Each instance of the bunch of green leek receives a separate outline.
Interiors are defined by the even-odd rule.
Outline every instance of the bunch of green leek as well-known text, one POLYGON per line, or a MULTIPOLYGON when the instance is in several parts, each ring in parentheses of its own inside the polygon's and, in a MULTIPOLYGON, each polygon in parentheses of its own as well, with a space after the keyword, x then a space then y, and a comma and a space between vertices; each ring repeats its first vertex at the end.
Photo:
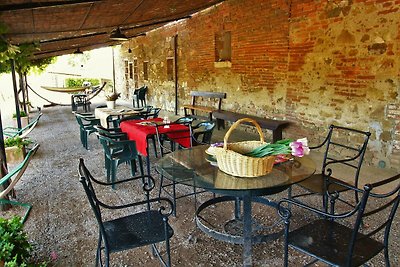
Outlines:
POLYGON ((292 150, 290 146, 290 144, 294 141, 290 139, 283 139, 285 140, 280 140, 274 143, 268 143, 260 146, 249 152, 243 155, 259 158, 272 155, 287 154, 291 154, 292 150))

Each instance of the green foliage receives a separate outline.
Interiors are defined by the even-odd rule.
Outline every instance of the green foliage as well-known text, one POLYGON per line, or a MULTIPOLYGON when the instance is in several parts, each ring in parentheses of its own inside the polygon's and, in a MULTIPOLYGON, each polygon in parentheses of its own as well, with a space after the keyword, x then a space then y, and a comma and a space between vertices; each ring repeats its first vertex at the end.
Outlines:
POLYGON ((32 143, 32 141, 26 138, 24 139, 18 136, 14 137, 6 138, 4 141, 5 148, 6 147, 19 146, 17 147, 22 148, 24 146, 28 145, 32 143))
POLYGON ((259 158, 271 155, 288 154, 292 153, 291 152, 289 145, 292 141, 291 139, 284 139, 272 144, 270 143, 262 145, 258 147, 250 152, 245 154, 247 156, 259 158))
POLYGON ((70 88, 73 87, 81 87, 83 83, 84 82, 86 81, 91 83, 92 86, 95 86, 100 84, 100 80, 99 79, 91 78, 67 78, 65 81, 66 87, 70 88))
POLYGON ((14 59, 16 71, 21 74, 27 73, 27 74, 31 71, 40 72, 44 70, 48 65, 55 62, 55 57, 52 57, 40 59, 34 59, 33 55, 35 51, 39 51, 39 45, 35 43, 26 43, 18 45, 14 45, 8 42, 2 35, 8 32, 6 25, 0 23, 0 73, 6 73, 11 72, 11 60, 14 59))
MULTIPOLYGON (((27 117, 28 115, 24 112, 26 111, 21 110, 20 113, 20 117, 27 117)), ((14 113, 12 117, 15 118, 17 117, 16 113, 14 113)))
POLYGON ((28 241, 27 235, 23 230, 23 225, 21 221, 21 218, 17 216, 9 219, 0 218, 0 259, 4 261, 6 266, 27 266, 26 263, 30 256, 32 248, 28 241))

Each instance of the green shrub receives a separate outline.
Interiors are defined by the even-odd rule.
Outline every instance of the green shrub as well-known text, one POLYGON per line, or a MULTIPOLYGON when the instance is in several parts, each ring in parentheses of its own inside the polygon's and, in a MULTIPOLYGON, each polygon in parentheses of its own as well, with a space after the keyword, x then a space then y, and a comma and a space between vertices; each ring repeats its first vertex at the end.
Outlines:
POLYGON ((95 86, 100 84, 100 83, 99 79, 89 78, 67 78, 65 81, 66 87, 81 87, 84 81, 85 82, 90 82, 92 86, 95 86))
POLYGON ((28 139, 24 139, 18 136, 14 137, 6 138, 4 141, 5 148, 6 147, 19 146, 17 147, 22 148, 22 146, 24 146, 28 145, 32 143, 32 141, 28 139))
MULTIPOLYGON (((27 117, 28 115, 24 112, 26 111, 21 110, 20 113, 20 117, 27 117)), ((17 116, 15 112, 13 115, 13 118, 16 118, 17 116)))
POLYGON ((30 256, 32 248, 28 241, 27 235, 23 230, 23 225, 20 218, 16 216, 10 219, 0 218, 0 259, 4 261, 6 266, 22 266, 22 264, 27 262, 27 260, 30 256))

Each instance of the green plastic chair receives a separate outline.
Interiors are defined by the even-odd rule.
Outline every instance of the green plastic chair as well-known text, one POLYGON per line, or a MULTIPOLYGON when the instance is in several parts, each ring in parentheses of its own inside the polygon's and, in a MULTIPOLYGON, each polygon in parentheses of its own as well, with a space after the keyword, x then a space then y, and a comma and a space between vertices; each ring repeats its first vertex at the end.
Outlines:
POLYGON ((100 119, 97 119, 92 116, 77 113, 76 112, 75 117, 80 127, 80 136, 81 142, 84 148, 88 150, 88 136, 92 133, 96 132, 96 129, 93 127, 100 124, 100 119))
POLYGON ((29 163, 33 156, 39 148, 39 144, 35 144, 25 157, 25 159, 15 168, 5 176, 0 179, 0 187, 2 190, 0 193, 0 205, 4 205, 8 204, 21 206, 27 208, 24 215, 22 219, 23 224, 26 220, 32 207, 32 205, 25 203, 23 203, 6 199, 7 195, 14 189, 14 187, 18 182, 24 173, 29 164, 29 163))
POLYGON ((143 168, 143 164, 142 160, 137 151, 135 141, 129 140, 115 140, 99 132, 96 132, 97 137, 98 135, 99 140, 103 147, 105 155, 105 164, 107 181, 112 183, 112 188, 115 189, 115 185, 117 168, 121 163, 129 163, 131 171, 131 175, 134 176, 137 170, 136 167, 136 160, 138 160, 140 173, 142 176, 144 173, 143 168))

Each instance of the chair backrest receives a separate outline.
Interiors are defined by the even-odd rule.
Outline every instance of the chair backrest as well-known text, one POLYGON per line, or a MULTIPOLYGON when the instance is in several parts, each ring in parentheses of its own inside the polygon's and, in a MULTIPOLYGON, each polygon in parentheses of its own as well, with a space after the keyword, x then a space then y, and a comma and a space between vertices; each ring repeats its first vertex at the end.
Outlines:
POLYGON ((138 157, 138 154, 135 141, 127 140, 116 140, 98 132, 96 132, 97 137, 98 136, 99 140, 103 147, 105 153, 107 157, 113 157, 113 152, 111 148, 119 150, 118 151, 118 159, 124 160, 125 159, 133 159, 138 157))
POLYGON ((315 147, 309 147, 312 149, 319 148, 325 145, 325 150, 322 168, 322 173, 326 175, 335 177, 335 174, 332 174, 332 170, 334 173, 336 168, 340 167, 342 172, 345 171, 349 174, 354 174, 354 186, 358 186, 359 175, 364 158, 365 153, 371 132, 362 131, 345 127, 330 125, 328 134, 323 143, 315 147))
POLYGON ((75 112, 75 117, 77 121, 81 128, 84 128, 88 126, 92 126, 100 124, 100 120, 93 117, 94 116, 84 114, 76 113, 75 112))
POLYGON ((139 120, 143 119, 147 117, 146 115, 132 115, 128 116, 125 116, 119 119, 118 122, 118 126, 121 122, 125 121, 134 120, 139 120))
POLYGON ((146 116, 146 119, 158 118, 159 113, 161 110, 161 108, 151 108, 151 109, 147 114, 143 114, 146 116))
POLYGON ((195 118, 191 116, 184 116, 186 117, 182 117, 175 120, 174 123, 190 123, 190 124, 197 118, 195 118))
MULTIPOLYGON (((353 210, 344 215, 345 214, 334 214, 339 218, 344 217, 355 217, 354 223, 352 228, 353 232, 348 243, 348 253, 347 258, 348 266, 353 266, 352 263, 355 248, 359 242, 363 242, 363 237, 370 237, 378 240, 383 238, 382 244, 388 244, 388 240, 392 223, 398 208, 400 199, 400 174, 395 175, 395 176, 373 184, 368 184, 363 187, 363 189, 351 188, 354 190, 362 194, 359 201, 353 210), (388 188, 394 188, 390 192, 384 193, 375 193, 378 192, 384 192, 388 188), (361 227, 365 224, 369 224, 369 227, 361 227)), ((338 199, 337 193, 333 194, 333 198, 338 199)), ((371 251, 371 254, 375 254, 380 251, 371 251)))
POLYGON ((97 132, 110 138, 116 140, 127 140, 127 136, 125 132, 120 131, 120 128, 106 128, 100 125, 95 125, 94 128, 95 128, 97 132))
POLYGON ((104 243, 108 244, 107 237, 103 223, 102 218, 100 207, 100 203, 96 195, 96 193, 92 184, 92 178, 93 178, 89 171, 86 167, 84 163, 84 161, 81 157, 79 164, 78 170, 80 178, 80 180, 79 180, 82 184, 89 201, 91 207, 95 215, 97 222, 98 222, 100 231, 102 236, 106 239, 104 243))
POLYGON ((193 145, 193 137, 192 139, 193 134, 192 127, 190 123, 177 123, 173 122, 173 123, 166 124, 156 125, 156 134, 158 146, 162 157, 163 156, 170 153, 174 151, 177 144, 181 148, 191 148, 193 145), (163 129, 165 126, 169 127, 168 131, 165 134, 163 129), (169 144, 169 147, 166 145, 169 144))
POLYGON ((138 93, 138 99, 141 100, 145 100, 145 96, 148 89, 146 85, 141 88, 140 89, 138 93))
POLYGON ((203 121, 205 122, 201 122, 196 125, 192 127, 193 131, 193 136, 194 140, 193 141, 193 145, 208 144, 212 143, 211 142, 212 134, 214 129, 216 125, 214 121, 203 121))

